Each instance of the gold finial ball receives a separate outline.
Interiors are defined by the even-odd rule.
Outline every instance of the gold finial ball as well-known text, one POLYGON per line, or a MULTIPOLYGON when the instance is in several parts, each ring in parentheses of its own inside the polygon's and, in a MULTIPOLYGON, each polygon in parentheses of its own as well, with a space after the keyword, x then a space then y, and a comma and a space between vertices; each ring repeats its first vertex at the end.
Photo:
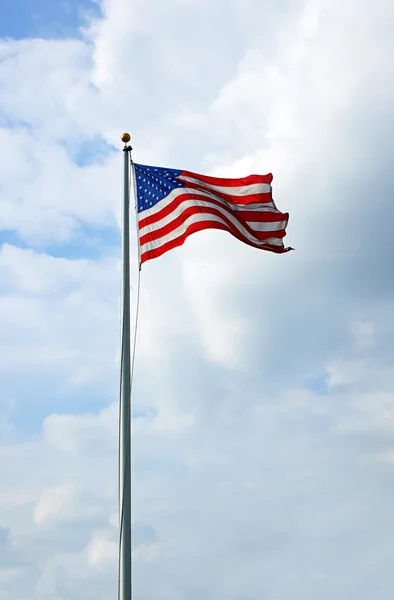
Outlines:
POLYGON ((129 133, 124 133, 121 135, 121 139, 126 145, 131 139, 131 137, 129 133))

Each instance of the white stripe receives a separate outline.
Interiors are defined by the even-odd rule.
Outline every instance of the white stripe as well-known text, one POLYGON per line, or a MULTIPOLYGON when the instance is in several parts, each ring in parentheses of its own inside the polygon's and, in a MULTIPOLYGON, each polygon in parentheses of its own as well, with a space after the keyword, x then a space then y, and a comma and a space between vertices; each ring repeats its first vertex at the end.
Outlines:
POLYGON ((190 188, 175 188, 167 196, 150 208, 145 209, 138 213, 139 220, 152 216, 156 214, 178 197, 184 194, 193 194, 193 196, 198 196, 202 198, 206 198, 215 200, 219 202, 224 206, 229 207, 231 210, 240 212, 245 211, 268 212, 278 213, 278 210, 273 202, 260 203, 256 203, 248 205, 240 204, 234 204, 226 201, 212 193, 207 192, 190 188))
POLYGON ((228 195, 237 196, 242 196, 258 194, 266 194, 271 192, 271 185, 265 183, 253 184, 238 186, 221 186, 213 185, 201 180, 192 178, 187 176, 182 175, 178 177, 179 180, 196 184, 206 189, 220 192, 228 195))
MULTIPOLYGON (((161 219, 145 226, 140 229, 140 237, 148 233, 151 233, 168 225, 182 215, 185 210, 192 207, 197 206, 205 208, 210 207, 218 211, 230 220, 234 225, 239 226, 239 223, 230 210, 223 206, 218 206, 210 201, 192 199, 190 200, 185 200, 180 204, 170 213, 161 219)), ((276 231, 284 229, 288 220, 284 220, 276 222, 265 222, 249 221, 248 219, 247 223, 250 228, 257 232, 276 231)), ((206 219, 208 219, 211 213, 199 213, 202 214, 206 214, 206 219)), ((240 218, 242 218, 242 214, 240 213, 240 218)))
MULTIPOLYGON (((196 223, 203 222, 207 220, 222 223, 227 227, 228 225, 218 216, 214 215, 194 214, 185 220, 179 227, 168 234, 155 240, 149 241, 142 245, 141 246, 141 254, 142 254, 149 250, 153 250, 159 248, 169 242, 182 236, 191 224, 196 223)), ((259 246, 271 245, 280 246, 284 245, 282 239, 274 238, 269 238, 265 240, 259 240, 252 235, 243 227, 238 223, 236 223, 236 228, 246 239, 259 246)))

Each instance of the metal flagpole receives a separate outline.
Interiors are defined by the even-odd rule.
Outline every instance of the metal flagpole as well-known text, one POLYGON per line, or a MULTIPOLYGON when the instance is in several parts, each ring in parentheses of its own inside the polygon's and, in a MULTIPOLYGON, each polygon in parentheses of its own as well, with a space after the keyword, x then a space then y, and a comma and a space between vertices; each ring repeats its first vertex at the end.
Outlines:
POLYGON ((122 282, 121 305, 121 361, 120 384, 119 435, 119 501, 120 523, 118 600, 132 600, 132 554, 131 531, 131 347, 130 324, 130 176, 130 156, 131 148, 128 144, 130 136, 127 132, 120 137, 125 144, 124 150, 124 195, 122 217, 122 282))

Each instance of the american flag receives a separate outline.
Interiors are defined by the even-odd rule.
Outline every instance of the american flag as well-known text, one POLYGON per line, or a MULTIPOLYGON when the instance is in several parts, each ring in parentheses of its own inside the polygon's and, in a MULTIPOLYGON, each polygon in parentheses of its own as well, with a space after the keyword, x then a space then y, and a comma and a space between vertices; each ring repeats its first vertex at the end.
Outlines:
POLYGON ((243 178, 234 179, 210 177, 187 171, 134 164, 137 199, 138 222, 141 263, 161 255, 173 248, 182 245, 188 236, 197 231, 211 228, 225 230, 243 242, 253 247, 277 253, 282 253, 291 249, 284 247, 283 242, 289 217, 288 213, 282 213, 277 209, 273 200, 271 187, 272 175, 253 175, 243 178))

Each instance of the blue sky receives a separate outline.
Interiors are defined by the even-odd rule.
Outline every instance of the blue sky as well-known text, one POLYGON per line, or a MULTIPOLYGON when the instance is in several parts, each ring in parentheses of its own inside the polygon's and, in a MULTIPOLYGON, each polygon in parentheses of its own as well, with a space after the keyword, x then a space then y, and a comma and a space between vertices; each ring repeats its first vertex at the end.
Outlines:
POLYGON ((17 39, 32 38, 37 37, 51 39, 74 37, 79 36, 79 29, 85 18, 86 14, 98 16, 99 12, 99 5, 95 2, 47 0, 17 0, 11 3, 3 3, 0 9, 0 35, 5 38, 10 37, 17 39))
MULTIPOLYGON (((392 2, 321 0, 237 0, 219 1, 102 0, 96 3, 15 2, 0 12, 0 600, 80 600, 90 597, 103 600, 116 595, 118 521, 117 488, 120 250, 119 228, 123 170, 120 133, 131 131, 135 161, 227 177, 272 172, 274 197, 279 208, 290 213, 287 242, 297 250, 281 257, 244 246, 223 232, 204 231, 189 238, 183 246, 143 266, 133 410, 133 497, 135 600, 183 600, 285 600, 298 594, 305 600, 388 600, 393 590, 394 361, 392 199, 394 62, 392 2)), ((136 241, 133 227, 132 303, 134 309, 136 278, 136 241)))
MULTIPOLYGON (((24 39, 29 38, 54 39, 81 38, 81 27, 85 26, 88 20, 100 14, 100 8, 98 3, 89 1, 85 2, 54 2, 45 0, 39 1, 26 0, 12 3, 8 5, 2 4, 0 8, 0 34, 2 38, 24 39)), ((105 229, 97 229, 86 223, 80 223, 79 232, 69 243, 44 244, 41 240, 36 240, 33 246, 39 250, 45 250, 53 256, 65 256, 71 258, 85 257, 92 258, 100 256, 105 238, 105 245, 110 246, 112 242, 116 248, 119 244, 119 230, 113 225, 105 229)), ((100 155, 104 157, 113 150, 100 136, 95 139, 80 140, 77 144, 71 140, 65 141, 65 146, 72 156, 76 164, 82 167, 100 159, 100 155)), ((3 229, 0 233, 0 239, 1 243, 15 244, 21 247, 30 247, 32 243, 28 243, 19 236, 15 230, 3 229)))

